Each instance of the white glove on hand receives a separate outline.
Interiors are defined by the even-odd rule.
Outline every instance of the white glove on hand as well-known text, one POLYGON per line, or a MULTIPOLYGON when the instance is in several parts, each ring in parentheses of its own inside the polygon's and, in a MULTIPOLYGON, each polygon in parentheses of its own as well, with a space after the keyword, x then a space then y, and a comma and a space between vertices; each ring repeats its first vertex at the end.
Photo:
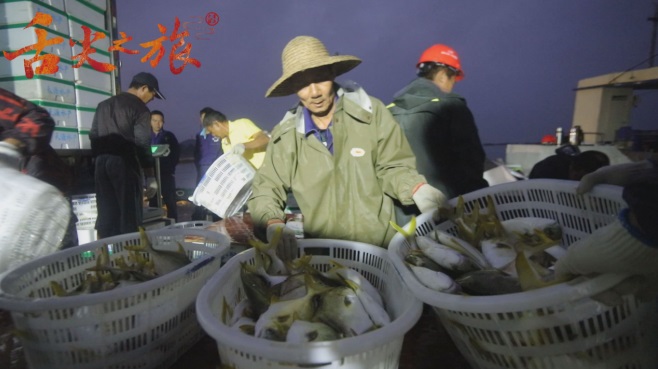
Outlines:
POLYGON ((244 144, 240 143, 237 143, 233 145, 229 152, 229 153, 239 155, 243 155, 244 151, 245 153, 245 148, 244 144))
POLYGON ((151 198, 157 194, 158 185, 156 179, 153 177, 147 177, 146 179, 146 183, 145 196, 150 199, 151 198))
POLYGON ((421 212, 421 213, 425 213, 431 211, 437 210, 444 204, 446 200, 446 196, 439 190, 433 187, 428 184, 423 184, 413 193, 412 198, 415 203, 421 212))
POLYGON ((282 228, 282 234, 280 244, 276 246, 277 255, 284 261, 292 261, 298 257, 297 253, 298 251, 297 241, 294 230, 289 228, 283 223, 273 223, 267 227, 266 232, 267 243, 271 242, 274 235, 277 229, 282 228))
POLYGON ((22 156, 17 147, 7 142, 2 141, 0 144, 0 165, 18 170, 20 169, 20 163, 22 156))
POLYGON ((647 160, 601 167, 595 171, 584 176, 579 183, 576 192, 582 194, 589 192, 596 184, 608 184, 620 186, 625 186, 635 181, 640 177, 643 177, 651 173, 655 170, 651 162, 647 160))
POLYGON ((564 256, 557 260, 555 267, 556 276, 561 276, 569 274, 584 275, 595 273, 621 273, 637 275, 648 275, 657 273, 658 257, 658 248, 652 248, 631 235, 618 218, 613 223, 597 230, 588 237, 582 239, 571 245, 564 256))

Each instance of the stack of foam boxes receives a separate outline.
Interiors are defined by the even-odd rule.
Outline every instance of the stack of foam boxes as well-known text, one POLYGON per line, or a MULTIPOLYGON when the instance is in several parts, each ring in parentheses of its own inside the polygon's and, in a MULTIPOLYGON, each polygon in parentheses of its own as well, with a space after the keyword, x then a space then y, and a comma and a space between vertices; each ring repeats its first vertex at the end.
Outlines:
MULTIPOLYGON (((45 47, 42 52, 60 56, 59 69, 55 74, 35 74, 32 79, 27 79, 23 61, 34 57, 36 51, 30 51, 10 61, 0 55, 0 86, 47 109, 57 124, 50 145, 56 149, 90 149, 89 132, 97 104, 112 95, 115 90, 114 83, 116 72, 103 72, 95 70, 86 62, 79 67, 74 67, 79 61, 72 58, 81 53, 84 39, 83 24, 91 29, 90 40, 96 31, 103 33, 106 37, 90 45, 97 51, 88 57, 103 63, 113 63, 109 49, 111 45, 111 29, 106 23, 106 16, 108 0, 34 0, 28 1, 0 0, 0 51, 14 51, 37 43, 36 28, 46 29, 47 33, 47 40, 60 36, 64 41, 45 47), (38 12, 49 14, 52 18, 52 23, 48 27, 36 26, 25 28, 38 12), (68 40, 73 40, 77 43, 72 47, 68 40)), ((31 65, 33 70, 42 63, 38 62, 31 65)))

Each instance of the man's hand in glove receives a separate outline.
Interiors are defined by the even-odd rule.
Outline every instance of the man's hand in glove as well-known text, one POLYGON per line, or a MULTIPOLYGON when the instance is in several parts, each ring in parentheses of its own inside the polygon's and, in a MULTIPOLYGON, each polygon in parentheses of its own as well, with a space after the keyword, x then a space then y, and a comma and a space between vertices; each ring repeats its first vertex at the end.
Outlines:
POLYGON ((156 181, 155 177, 147 177, 146 179, 146 183, 145 196, 150 199, 151 198, 156 195, 158 187, 157 181, 156 181))
POLYGON ((601 167, 595 171, 584 176, 579 183, 576 190, 578 194, 583 194, 589 192, 596 184, 608 184, 620 186, 625 186, 635 182, 642 181, 648 176, 656 172, 651 161, 645 160, 644 161, 634 162, 601 167))
POLYGON ((283 261, 291 261, 297 258, 297 254, 298 250, 297 241, 294 230, 286 227, 285 223, 277 222, 278 223, 273 223, 267 226, 266 233, 267 243, 271 242, 276 231, 281 228, 281 233, 282 232, 280 244, 276 246, 277 254, 283 261))
POLYGON ((0 165, 18 170, 20 166, 20 162, 22 157, 17 147, 10 143, 5 141, 0 141, 0 165))
POLYGON ((638 275, 650 275, 658 273, 658 245, 643 237, 639 230, 630 225, 627 219, 628 211, 624 209, 617 219, 607 226, 600 228, 590 235, 574 243, 567 249, 567 253, 556 262, 555 271, 558 276, 567 274, 582 275, 608 273, 620 273, 638 275))
POLYGON ((413 193, 412 198, 416 205, 422 213, 438 210, 446 201, 446 196, 439 190, 425 183, 426 184, 420 184, 413 193))
POLYGON ((240 143, 237 143, 233 145, 230 150, 229 153, 239 155, 243 155, 244 151, 245 153, 245 148, 244 144, 240 143))

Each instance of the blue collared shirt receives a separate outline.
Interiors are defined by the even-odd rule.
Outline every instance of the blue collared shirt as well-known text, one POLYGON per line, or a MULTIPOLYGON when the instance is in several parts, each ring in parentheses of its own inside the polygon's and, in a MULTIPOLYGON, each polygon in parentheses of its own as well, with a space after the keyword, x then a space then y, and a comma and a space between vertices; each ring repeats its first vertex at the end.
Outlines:
POLYGON ((317 127, 313 121, 311 117, 310 111, 304 107, 303 110, 305 126, 305 136, 308 138, 309 135, 313 134, 319 141, 325 145, 331 154, 333 154, 333 137, 329 127, 331 127, 333 123, 333 120, 326 129, 322 130, 317 127))

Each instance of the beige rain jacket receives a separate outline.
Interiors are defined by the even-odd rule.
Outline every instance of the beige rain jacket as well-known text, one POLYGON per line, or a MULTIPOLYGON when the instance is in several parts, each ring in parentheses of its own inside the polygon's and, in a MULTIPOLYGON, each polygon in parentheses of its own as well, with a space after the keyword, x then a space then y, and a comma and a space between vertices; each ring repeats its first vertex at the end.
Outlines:
POLYGON ((390 220, 395 220, 392 197, 398 199, 405 205, 413 204, 412 193, 414 186, 426 180, 415 169, 415 158, 399 125, 380 100, 369 96, 358 85, 336 86, 338 99, 331 128, 334 142, 334 155, 313 135, 305 136, 302 104, 289 111, 274 129, 266 153, 266 157, 253 182, 253 193, 247 204, 256 227, 265 227, 269 219, 283 219, 288 190, 292 192, 304 217, 304 229, 306 237, 351 240, 386 247, 396 231, 388 224, 390 220))

